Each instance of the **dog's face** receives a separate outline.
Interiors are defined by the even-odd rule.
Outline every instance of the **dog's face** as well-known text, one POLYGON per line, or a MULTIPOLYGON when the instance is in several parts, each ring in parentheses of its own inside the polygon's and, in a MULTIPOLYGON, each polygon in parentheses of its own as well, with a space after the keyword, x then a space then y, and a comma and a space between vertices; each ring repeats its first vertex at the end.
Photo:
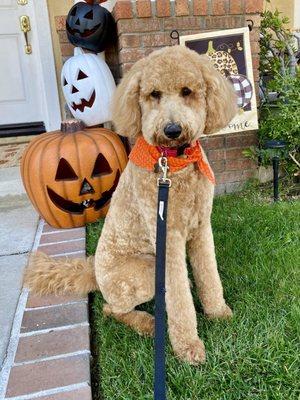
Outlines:
POLYGON ((204 131, 206 115, 206 102, 205 98, 206 90, 203 78, 195 65, 190 63, 188 71, 187 66, 180 63, 174 64, 174 56, 172 57, 160 57, 155 61, 154 69, 151 62, 144 67, 140 82, 140 87, 139 102, 141 110, 141 130, 146 140, 151 144, 172 147, 192 142, 204 131))
POLYGON ((210 63, 208 58, 199 55, 195 52, 182 46, 174 46, 153 52, 147 57, 137 62, 125 76, 116 91, 113 110, 113 117, 118 133, 125 136, 134 137, 142 134, 147 141, 152 144, 173 147, 191 143, 204 133, 212 133, 226 126, 236 113, 236 96, 232 87, 210 63))

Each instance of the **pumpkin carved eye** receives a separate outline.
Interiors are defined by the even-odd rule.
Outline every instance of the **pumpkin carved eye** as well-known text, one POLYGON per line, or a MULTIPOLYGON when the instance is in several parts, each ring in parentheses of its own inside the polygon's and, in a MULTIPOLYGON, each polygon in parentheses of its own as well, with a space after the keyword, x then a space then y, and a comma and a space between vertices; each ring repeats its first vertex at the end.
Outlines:
POLYGON ((112 170, 108 162, 101 152, 97 157, 92 174, 92 178, 110 174, 112 173, 112 170))
POLYGON ((65 77, 64 76, 63 86, 66 86, 68 83, 65 77))
POLYGON ((78 177, 75 172, 71 166, 68 162, 68 161, 63 158, 61 158, 59 162, 55 178, 56 181, 65 180, 76 180, 79 178, 78 177))
POLYGON ((77 80, 81 80, 89 77, 82 71, 80 69, 78 75, 77 80))
POLYGON ((92 20, 93 18, 93 10, 90 10, 89 12, 85 14, 84 18, 92 20))

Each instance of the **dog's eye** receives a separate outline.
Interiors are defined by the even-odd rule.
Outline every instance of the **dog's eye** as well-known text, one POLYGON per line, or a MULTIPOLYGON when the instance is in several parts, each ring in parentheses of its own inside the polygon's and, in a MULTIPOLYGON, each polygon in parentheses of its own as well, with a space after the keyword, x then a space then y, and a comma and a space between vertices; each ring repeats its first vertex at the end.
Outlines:
POLYGON ((187 87, 185 87, 181 89, 181 95, 184 97, 189 96, 192 92, 192 90, 187 87))
POLYGON ((155 90, 151 92, 150 95, 152 98, 159 99, 161 98, 162 94, 160 91, 155 90))

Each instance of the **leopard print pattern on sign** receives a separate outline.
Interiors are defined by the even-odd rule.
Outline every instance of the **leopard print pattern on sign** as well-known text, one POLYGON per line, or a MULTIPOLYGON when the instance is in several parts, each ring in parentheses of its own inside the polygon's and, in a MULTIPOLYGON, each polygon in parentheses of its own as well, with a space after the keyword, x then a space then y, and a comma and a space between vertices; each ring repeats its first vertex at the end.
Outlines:
POLYGON ((230 74, 238 74, 238 68, 236 63, 234 59, 228 52, 224 51, 216 51, 213 47, 213 42, 209 41, 207 53, 206 54, 210 57, 213 62, 215 67, 223 76, 227 76, 229 71, 230 74))

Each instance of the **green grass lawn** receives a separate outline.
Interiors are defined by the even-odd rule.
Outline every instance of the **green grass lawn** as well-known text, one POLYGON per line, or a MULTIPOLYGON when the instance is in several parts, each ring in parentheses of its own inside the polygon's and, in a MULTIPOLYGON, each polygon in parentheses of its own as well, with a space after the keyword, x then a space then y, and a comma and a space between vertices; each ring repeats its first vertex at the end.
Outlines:
MULTIPOLYGON (((168 400, 201 400, 278 399, 291 400, 300 398, 299 368, 300 364, 299 334, 300 318, 299 296, 300 236, 300 202, 283 202, 271 204, 248 191, 246 195, 234 195, 218 197, 215 201, 212 219, 218 263, 227 301, 234 311, 234 319, 229 322, 213 322, 205 319, 198 299, 194 296, 198 317, 198 331, 206 346, 207 362, 204 366, 194 367, 179 362, 173 355, 169 345, 167 353, 168 400)), ((102 318, 102 299, 100 293, 91 295, 91 312, 93 359, 92 366, 94 399, 117 400, 152 400, 153 360, 153 339, 142 338, 128 328, 110 319, 102 318)), ((93 255, 103 222, 88 226, 88 253, 93 255)), ((143 308, 153 312, 153 302, 143 308)))

